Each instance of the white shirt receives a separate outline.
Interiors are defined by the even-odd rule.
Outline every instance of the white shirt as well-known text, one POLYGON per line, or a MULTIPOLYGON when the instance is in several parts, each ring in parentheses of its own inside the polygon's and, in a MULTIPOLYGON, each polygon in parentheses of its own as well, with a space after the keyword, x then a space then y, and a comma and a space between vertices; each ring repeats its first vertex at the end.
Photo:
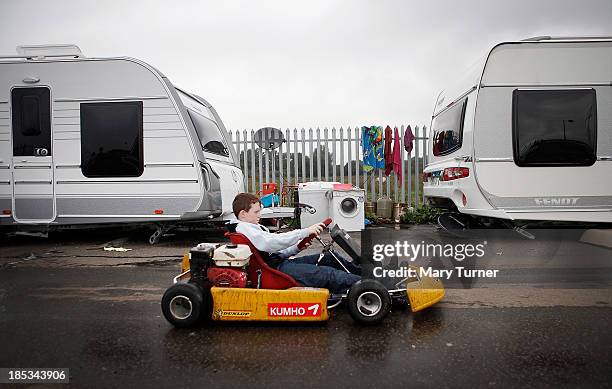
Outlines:
POLYGON ((297 254, 300 250, 297 248, 297 244, 303 239, 309 236, 309 229, 303 229, 295 230, 283 233, 271 233, 265 226, 241 221, 237 221, 236 232, 240 233, 246 236, 255 247, 260 251, 271 253, 278 253, 284 258, 297 254))

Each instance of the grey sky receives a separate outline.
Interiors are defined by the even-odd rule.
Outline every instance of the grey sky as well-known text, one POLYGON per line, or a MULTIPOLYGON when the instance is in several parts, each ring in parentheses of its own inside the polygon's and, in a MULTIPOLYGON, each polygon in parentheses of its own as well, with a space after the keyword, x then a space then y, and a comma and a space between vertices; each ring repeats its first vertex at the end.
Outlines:
POLYGON ((352 1, 188 1, 13 1, 1 0, 0 9, 0 53, 13 53, 18 44, 76 43, 87 56, 130 56, 144 60, 162 71, 176 85, 205 97, 214 105, 229 129, 255 129, 265 126, 286 128, 400 124, 428 125, 436 94, 497 42, 541 35, 612 35, 612 0, 584 1, 446 1, 352 1))

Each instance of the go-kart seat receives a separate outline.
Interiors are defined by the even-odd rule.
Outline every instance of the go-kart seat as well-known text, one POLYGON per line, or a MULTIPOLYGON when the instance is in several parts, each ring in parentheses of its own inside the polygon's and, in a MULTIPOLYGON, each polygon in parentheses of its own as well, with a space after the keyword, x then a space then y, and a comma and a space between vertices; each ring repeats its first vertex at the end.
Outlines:
POLYGON ((250 247, 252 254, 249 262, 248 271, 248 279, 251 283, 251 285, 256 286, 258 275, 257 270, 261 270, 261 283, 260 288, 265 289, 287 289, 291 287, 297 287, 301 285, 298 282, 290 276, 271 267, 264 261, 259 251, 253 245, 247 237, 240 233, 232 232, 226 232, 225 236, 230 238, 230 239, 233 244, 245 244, 250 247))

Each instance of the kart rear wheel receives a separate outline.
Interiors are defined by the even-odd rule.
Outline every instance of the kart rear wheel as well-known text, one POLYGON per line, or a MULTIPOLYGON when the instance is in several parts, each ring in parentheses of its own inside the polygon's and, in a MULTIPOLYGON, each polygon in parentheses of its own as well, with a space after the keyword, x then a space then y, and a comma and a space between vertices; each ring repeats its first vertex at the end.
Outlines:
POLYGON ((167 289, 162 298, 162 311, 165 318, 172 324, 177 327, 189 327, 195 325, 200 319, 201 314, 206 311, 205 306, 205 302, 202 290, 196 285, 192 283, 177 283, 167 289))
POLYGON ((349 312, 353 319, 358 323, 371 325, 380 323, 390 311, 391 307, 391 299, 388 291, 383 284, 376 280, 369 279, 365 279, 357 282, 350 288, 347 299, 349 312))

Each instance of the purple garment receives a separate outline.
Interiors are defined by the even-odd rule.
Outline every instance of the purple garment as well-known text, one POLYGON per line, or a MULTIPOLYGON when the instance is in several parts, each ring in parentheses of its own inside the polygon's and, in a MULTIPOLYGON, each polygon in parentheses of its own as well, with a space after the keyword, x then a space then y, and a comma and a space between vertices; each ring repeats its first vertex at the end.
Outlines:
POLYGON ((384 142, 384 148, 385 170, 385 175, 388 176, 390 175, 391 171, 393 171, 393 156, 392 141, 393 133, 391 127, 387 126, 385 129, 384 142))
POLYGON ((404 138, 404 147, 406 151, 410 154, 413 149, 413 142, 415 138, 415 137, 410 126, 411 125, 408 125, 405 131, 404 138))
POLYGON ((392 163, 393 167, 393 171, 395 171, 398 179, 401 183, 402 177, 402 172, 401 165, 402 159, 400 145, 401 140, 399 134, 398 128, 396 126, 394 129, 393 159, 392 163))

